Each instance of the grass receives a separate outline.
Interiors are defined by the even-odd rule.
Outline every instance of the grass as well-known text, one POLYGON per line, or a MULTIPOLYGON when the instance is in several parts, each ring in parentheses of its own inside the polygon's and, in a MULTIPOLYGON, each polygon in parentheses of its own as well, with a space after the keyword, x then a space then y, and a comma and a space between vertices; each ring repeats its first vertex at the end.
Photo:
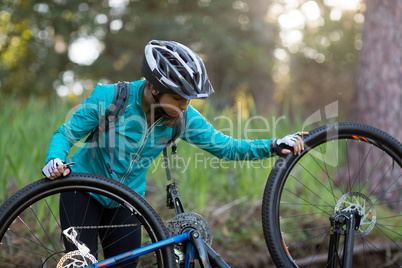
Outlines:
POLYGON ((2 193, 0 200, 3 202, 6 198, 10 196, 11 192, 6 190, 20 188, 42 177, 41 168, 44 164, 46 157, 46 153, 49 142, 54 132, 64 119, 68 110, 67 104, 58 102, 47 104, 35 98, 30 98, 28 102, 22 105, 15 98, 11 97, 10 98, 2 99, 0 103, 0 125, 2 129, 0 133, 0 189, 2 193))

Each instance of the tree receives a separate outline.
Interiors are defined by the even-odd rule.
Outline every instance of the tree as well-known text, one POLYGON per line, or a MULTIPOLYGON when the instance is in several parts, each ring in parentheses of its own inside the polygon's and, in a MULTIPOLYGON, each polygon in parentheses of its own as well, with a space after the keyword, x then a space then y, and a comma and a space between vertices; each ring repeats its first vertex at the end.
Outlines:
POLYGON ((41 95, 50 97, 55 95, 54 82, 58 80, 63 71, 71 69, 75 65, 68 59, 68 46, 73 42, 80 27, 91 24, 94 18, 89 16, 89 5, 77 0, 67 1, 54 1, 47 3, 37 3, 33 1, 19 1, 5 0, 0 3, 0 89, 4 95, 14 94, 19 98, 24 98, 32 94, 41 95))
POLYGON ((289 105, 290 117, 302 113, 302 117, 306 118, 326 106, 336 101, 339 103, 339 118, 346 118, 350 112, 350 104, 353 96, 355 71, 361 38, 363 15, 363 6, 358 3, 348 8, 344 7, 337 1, 308 1, 301 0, 291 2, 299 4, 293 8, 286 8, 286 1, 277 0, 272 10, 278 9, 278 4, 285 12, 275 14, 280 22, 291 20, 292 16, 298 18, 298 24, 280 28, 280 36, 283 41, 280 49, 286 51, 287 56, 278 61, 277 73, 274 77, 277 84, 275 88, 275 97, 277 102, 285 105, 289 105), (285 63, 287 68, 282 68, 285 63), (299 35, 300 40, 296 40, 299 35))
POLYGON ((173 40, 186 44, 202 56, 205 62, 211 80, 216 92, 213 99, 221 108, 232 104, 237 91, 241 88, 251 91, 261 100, 268 99, 272 92, 271 72, 273 57, 274 42, 270 36, 275 27, 266 21, 264 16, 268 7, 266 1, 258 0, 205 1, 161 0, 137 1, 98 1, 64 0, 41 2, 4 0, 0 5, 0 90, 7 95, 13 93, 21 99, 32 94, 47 96, 55 95, 55 89, 64 89, 71 92, 76 85, 91 92, 96 82, 109 83, 126 80, 134 80, 141 77, 140 69, 145 44, 152 39, 173 40), (78 64, 69 57, 72 45, 77 43, 77 39, 98 39, 101 48, 99 55, 91 65, 78 64))
MULTIPOLYGON (((401 121, 402 117, 401 109, 402 95, 402 1, 388 0, 379 1, 375 0, 366 0, 367 8, 363 33, 363 45, 358 61, 354 102, 354 106, 352 118, 357 121, 369 124, 381 129, 393 136, 400 141, 402 141, 401 121)), ((374 171, 380 173, 371 175, 373 191, 379 192, 384 191, 391 185, 392 177, 397 178, 402 174, 393 174, 398 172, 398 168, 392 169, 386 173, 387 166, 383 165, 374 171), (388 174, 388 177, 382 178, 380 174, 388 174)), ((364 170, 354 170, 355 174, 364 173, 369 174, 369 170, 375 167, 381 157, 380 151, 378 154, 369 152, 368 148, 361 155, 367 155, 364 166, 364 170)), ((385 196, 389 200, 400 200, 399 192, 394 191, 391 196, 385 196)), ((359 146, 358 145, 349 151, 355 152, 355 156, 360 155, 359 146)), ((400 189, 402 181, 399 179, 396 186, 400 189)), ((351 161, 359 161, 356 156, 351 161)), ((398 201, 394 204, 400 208, 398 201)), ((359 167, 351 163, 351 167, 359 167)))
POLYGON ((402 101, 402 1, 388 0, 381 1, 373 0, 367 0, 366 3, 367 8, 363 33, 363 45, 359 57, 357 69, 353 114, 351 119, 373 125, 389 133, 400 141, 402 141, 402 133, 401 129, 402 117, 401 107, 402 101))

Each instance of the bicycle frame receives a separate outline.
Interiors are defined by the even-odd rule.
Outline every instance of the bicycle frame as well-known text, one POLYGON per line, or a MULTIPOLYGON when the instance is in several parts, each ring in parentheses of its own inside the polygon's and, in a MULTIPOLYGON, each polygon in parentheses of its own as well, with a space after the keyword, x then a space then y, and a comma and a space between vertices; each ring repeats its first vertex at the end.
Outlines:
POLYGON ((192 230, 185 233, 165 239, 149 245, 124 253, 87 266, 86 268, 91 268, 108 267, 115 264, 155 251, 164 247, 170 246, 181 243, 185 243, 186 249, 184 268, 188 268, 195 260, 198 256, 202 268, 203 267, 211 267, 211 263, 215 267, 226 268, 231 266, 225 263, 219 255, 203 241, 197 230, 192 230))

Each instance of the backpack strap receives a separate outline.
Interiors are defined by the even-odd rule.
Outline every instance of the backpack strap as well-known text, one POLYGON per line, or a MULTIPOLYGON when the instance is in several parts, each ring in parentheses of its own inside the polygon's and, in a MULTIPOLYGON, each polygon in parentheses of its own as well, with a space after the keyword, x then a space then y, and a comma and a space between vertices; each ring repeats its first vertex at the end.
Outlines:
POLYGON ((111 174, 117 179, 116 175, 112 171, 113 166, 115 143, 115 125, 123 113, 128 104, 129 94, 129 86, 127 82, 120 82, 117 84, 115 84, 115 91, 113 100, 111 104, 105 114, 100 120, 98 127, 94 131, 89 137, 88 139, 92 140, 91 148, 92 150, 92 158, 95 159, 95 149, 98 138, 100 133, 104 132, 109 131, 109 146, 110 162, 110 166, 108 163, 108 170, 110 174, 111 174))
POLYGON ((111 110, 108 118, 109 122, 108 126, 109 134, 109 148, 110 160, 109 173, 113 173, 112 169, 113 165, 115 145, 115 125, 121 116, 127 106, 129 93, 127 94, 129 89, 126 82, 119 82, 115 87, 115 96, 116 102, 111 104, 109 108, 111 110), (117 91, 118 93, 117 99, 116 96, 117 91))
POLYGON ((167 147, 171 145, 172 149, 171 155, 172 154, 176 154, 177 150, 177 145, 175 141, 180 135, 184 129, 186 124, 187 112, 188 111, 184 111, 180 116, 179 122, 173 127, 172 133, 172 137, 168 142, 164 148, 163 150, 163 154, 166 172, 166 175, 169 182, 171 180, 171 176, 167 154, 167 147))
POLYGON ((167 143, 167 146, 171 145, 172 147, 172 154, 176 154, 177 148, 176 140, 180 135, 184 129, 186 124, 187 112, 188 111, 184 111, 180 116, 180 120, 179 120, 178 124, 175 125, 173 129, 172 136, 171 140, 167 143))

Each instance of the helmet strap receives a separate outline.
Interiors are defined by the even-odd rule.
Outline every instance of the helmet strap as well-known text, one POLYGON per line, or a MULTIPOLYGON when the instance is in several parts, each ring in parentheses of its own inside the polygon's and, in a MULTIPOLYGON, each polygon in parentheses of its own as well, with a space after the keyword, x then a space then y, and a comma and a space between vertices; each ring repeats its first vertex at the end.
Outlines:
POLYGON ((164 124, 168 124, 167 125, 171 124, 171 122, 173 122, 175 126, 177 120, 176 119, 175 117, 172 117, 167 114, 160 104, 159 100, 162 94, 165 94, 158 91, 158 94, 154 95, 149 84, 149 87, 148 87, 151 92, 151 96, 152 95, 154 99, 154 103, 156 107, 155 110, 155 115, 159 115, 163 116, 166 120, 164 124))
POLYGON ((162 93, 159 92, 157 95, 155 95, 151 92, 152 95, 154 99, 154 104, 159 104, 159 99, 162 94, 162 93))
MULTIPOLYGON (((148 82, 150 81, 146 81, 148 85, 147 85, 150 91, 152 96, 153 96, 154 100, 154 104, 159 104, 159 99, 162 94, 159 90, 158 92, 157 90, 158 94, 154 95, 151 88, 151 83, 148 82)), ((156 90, 154 86, 152 84, 152 87, 156 90)))
POLYGON ((155 95, 152 92, 149 85, 149 89, 151 90, 151 95, 152 95, 154 99, 154 103, 156 107, 155 110, 155 114, 158 114, 163 116, 168 119, 171 118, 165 111, 161 106, 159 102, 160 96, 164 93, 162 93, 158 91, 159 93, 155 95))

